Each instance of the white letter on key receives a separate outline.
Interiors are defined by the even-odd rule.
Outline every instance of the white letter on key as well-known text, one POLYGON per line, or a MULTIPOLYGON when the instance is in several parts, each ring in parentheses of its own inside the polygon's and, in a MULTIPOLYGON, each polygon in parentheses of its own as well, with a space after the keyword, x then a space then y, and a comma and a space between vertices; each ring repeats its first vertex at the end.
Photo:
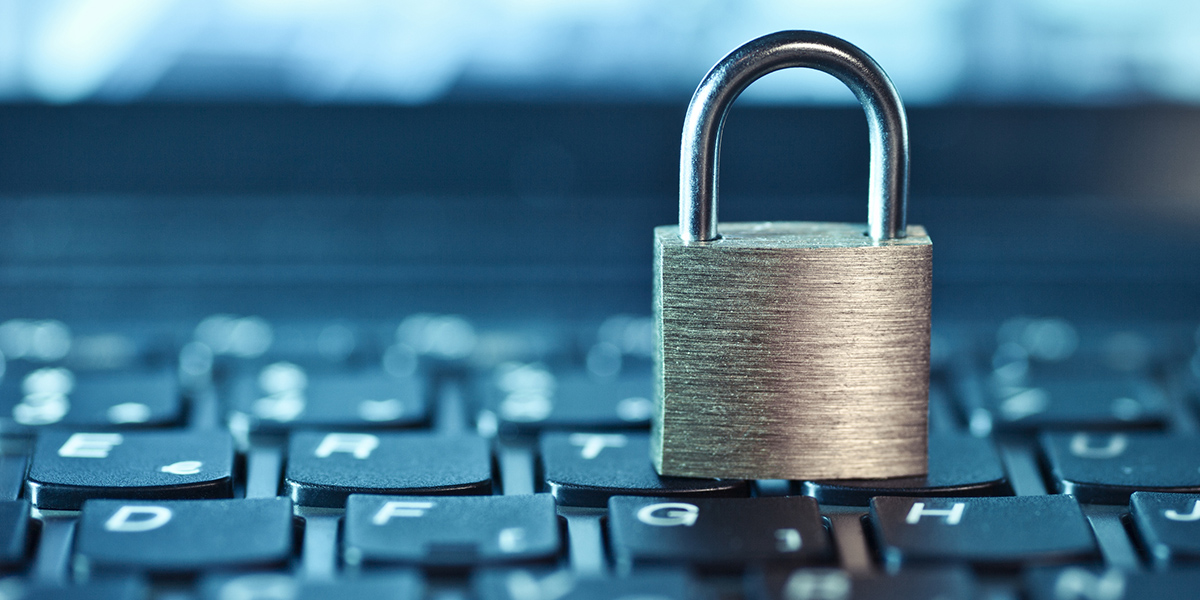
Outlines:
POLYGON ((172 517, 172 513, 168 508, 159 506, 123 506, 105 522, 104 528, 109 531, 124 532, 142 532, 156 529, 166 524, 172 517), (129 519, 135 515, 149 515, 149 518, 133 520, 129 519))
POLYGON ((374 434, 331 433, 325 436, 315 452, 315 457, 325 458, 336 452, 351 453, 356 459, 366 459, 379 444, 379 439, 374 434))
POLYGON ((912 507, 906 518, 906 523, 911 524, 917 524, 923 515, 936 516, 946 516, 946 525, 957 525, 961 520, 965 507, 965 503, 956 502, 951 509, 947 510, 943 509, 925 509, 925 504, 921 502, 916 502, 912 507))
POLYGON ((434 507, 434 502, 408 501, 389 501, 374 515, 372 522, 376 525, 383 525, 387 523, 391 517, 420 517, 424 515, 427 510, 434 507))
POLYGON ((113 447, 117 446, 123 442, 122 434, 84 433, 75 433, 70 436, 62 446, 58 449, 57 454, 62 457, 85 458, 106 458, 113 447))
POLYGON ((1078 433, 1072 437, 1069 448, 1071 453, 1079 458, 1104 459, 1113 458, 1120 455, 1127 449, 1128 439, 1124 434, 1114 434, 1110 436, 1106 445, 1102 447, 1091 447, 1089 436, 1084 433, 1078 433))
POLYGON ((595 459, 606 448, 617 448, 626 446, 628 441, 625 435, 619 434, 598 434, 576 433, 569 436, 569 442, 573 445, 581 447, 581 457, 588 460, 595 459))
POLYGON ((1164 511, 1164 516, 1168 519, 1175 521, 1186 522, 1200 520, 1200 500, 1197 500, 1193 505, 1192 511, 1188 514, 1182 514, 1173 509, 1168 509, 1164 511))

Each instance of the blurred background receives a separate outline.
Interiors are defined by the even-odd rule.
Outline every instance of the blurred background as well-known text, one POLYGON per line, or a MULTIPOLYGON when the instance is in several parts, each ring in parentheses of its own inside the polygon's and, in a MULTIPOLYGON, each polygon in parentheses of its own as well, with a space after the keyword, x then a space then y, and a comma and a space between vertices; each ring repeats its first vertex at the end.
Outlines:
MULTIPOLYGON (((686 103, 704 72, 732 48, 758 35, 784 29, 818 29, 846 38, 866 50, 890 73, 908 107, 912 142, 911 222, 925 224, 935 241, 936 315, 1063 314, 1102 317, 1136 313, 1194 320, 1200 294, 1200 6, 1187 0, 642 1, 451 0, 429 3, 371 0, 0 0, 0 303, 6 315, 33 317, 179 317, 226 311, 285 315, 326 314, 381 318, 417 311, 569 317, 650 310, 650 228, 675 221, 679 134, 686 103)), ((772 74, 749 88, 728 120, 723 152, 721 219, 865 220, 867 149, 865 119, 847 89, 826 74, 793 70, 772 74)))

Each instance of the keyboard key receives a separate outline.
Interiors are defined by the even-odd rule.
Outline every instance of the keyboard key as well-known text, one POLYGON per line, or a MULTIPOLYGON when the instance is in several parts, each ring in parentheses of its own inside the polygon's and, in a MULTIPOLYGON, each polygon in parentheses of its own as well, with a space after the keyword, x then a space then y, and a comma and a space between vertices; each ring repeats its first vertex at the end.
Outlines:
POLYGON ((74 372, 62 367, 48 367, 35 370, 22 377, 6 378, 0 390, 0 425, 9 430, 51 426, 96 429, 160 426, 178 423, 184 414, 179 382, 172 371, 93 371, 74 372))
POLYGON ((560 528, 553 498, 544 494, 505 496, 443 497, 353 495, 347 499, 343 540, 343 556, 346 564, 391 563, 432 566, 461 566, 495 564, 553 558, 558 553, 560 545, 560 528))
POLYGON ((652 569, 641 570, 618 577, 578 576, 567 570, 549 571, 516 570, 482 570, 473 579, 473 587, 479 600, 530 600, 537 599, 576 600, 637 600, 690 600, 709 597, 701 594, 695 583, 685 571, 652 569))
POLYGON ((662 477, 656 473, 650 459, 648 434, 587 433, 551 433, 543 435, 540 445, 542 464, 546 488, 560 504, 571 506, 605 507, 610 496, 621 495, 683 498, 690 497, 743 497, 749 495, 749 486, 744 480, 732 480, 662 477))
POLYGON ((482 424, 493 418, 502 433, 523 433, 549 429, 593 430, 632 428, 648 428, 653 408, 652 395, 652 378, 650 372, 625 373, 609 378, 593 377, 582 371, 554 374, 543 365, 507 363, 497 368, 484 390, 485 408, 478 418, 482 424))
POLYGON ((0 566, 16 566, 21 564, 25 558, 28 541, 30 512, 28 503, 22 500, 0 501, 0 566))
POLYGON ((76 433, 45 431, 38 435, 26 483, 27 496, 36 508, 78 510, 85 500, 102 498, 127 499, 227 498, 233 495, 234 440, 225 432, 76 433))
POLYGON ((1154 560, 1161 566, 1182 562, 1194 562, 1200 559, 1200 494, 1181 494, 1138 492, 1131 495, 1131 512, 1143 545, 1154 560))
MULTIPOLYGON (((99 578, 76 585, 56 585, 42 582, 32 583, 11 597, 23 600, 144 600, 150 598, 150 588, 144 580, 134 577, 122 577, 120 578, 99 578)), ((7 600, 10 596, 0 595, 7 600)), ((0 590, 1 595, 5 590, 0 590)))
POLYGON ((284 498, 264 499, 206 500, 183 500, 156 502, 134 502, 118 500, 91 500, 84 504, 79 521, 75 565, 77 571, 130 570, 166 573, 191 572, 216 568, 240 568, 284 564, 291 556, 293 545, 293 519, 291 502, 284 498))
POLYGON ((330 433, 298 432, 291 435, 285 478, 286 491, 296 503, 304 506, 343 507, 349 494, 360 493, 403 495, 491 494, 492 489, 491 461, 488 440, 472 435, 445 436, 422 432, 392 433, 330 433))
POLYGON ((24 455, 13 455, 0 453, 0 500, 13 500, 18 498, 24 485, 24 481, 27 470, 28 458, 24 455))
POLYGON ((1065 562, 1090 559, 1097 554, 1092 531, 1074 498, 1066 496, 1025 496, 1016 497, 939 499, 927 498, 878 497, 871 501, 870 520, 885 562, 891 572, 904 565, 943 561, 963 562, 991 566, 1007 566, 1025 563, 1065 562))
POLYGON ((806 497, 718 498, 675 499, 616 496, 608 500, 609 528, 613 553, 618 564, 628 569, 635 565, 676 562, 684 562, 714 567, 736 567, 754 563, 775 562, 825 562, 832 558, 831 545, 815 500, 806 497))
POLYGON ((969 598, 976 597, 977 586, 967 571, 959 569, 921 570, 906 570, 896 574, 871 576, 851 575, 845 571, 832 569, 806 569, 788 570, 772 569, 761 577, 762 592, 751 596, 774 600, 919 600, 969 598))
POLYGON ((402 571, 384 574, 369 574, 333 581, 309 581, 281 573, 254 573, 233 577, 210 577, 200 583, 200 597, 209 600, 414 600, 423 597, 424 584, 418 572, 402 571))
POLYGON ((1073 494, 1081 503, 1126 504, 1133 491, 1200 492, 1200 436, 1171 435, 1148 433, 1066 433, 1042 435, 1041 441, 1058 491, 1064 494, 1073 494))
POLYGON ((429 416, 426 386, 418 375, 395 377, 380 369, 367 369, 351 371, 307 370, 293 363, 277 362, 268 365, 251 376, 239 378, 233 386, 231 423, 243 422, 252 430, 278 431, 299 427, 318 426, 355 429, 420 425, 428 421, 429 416))
POLYGON ((881 496, 961 497, 972 496, 1012 495, 1012 491, 997 452, 990 440, 966 434, 946 431, 929 435, 929 472, 928 476, 877 480, 844 480, 817 482, 804 481, 800 491, 823 504, 853 506, 868 506, 871 497, 881 496))
POLYGON ((1126 572, 1114 569, 1105 570, 1077 567, 1067 567, 1062 569, 1036 569, 1026 573, 1025 582, 1031 600, 1138 600, 1143 599, 1166 600, 1193 600, 1200 586, 1200 570, 1182 570, 1158 573, 1136 572, 1126 572))
POLYGON ((1038 378, 1033 385, 993 385, 985 408, 991 415, 993 424, 998 429, 1007 430, 1127 428, 1134 427, 1162 427, 1168 417, 1166 400, 1161 390, 1148 379, 1131 375, 1102 375, 1095 376, 1064 378, 1038 378))

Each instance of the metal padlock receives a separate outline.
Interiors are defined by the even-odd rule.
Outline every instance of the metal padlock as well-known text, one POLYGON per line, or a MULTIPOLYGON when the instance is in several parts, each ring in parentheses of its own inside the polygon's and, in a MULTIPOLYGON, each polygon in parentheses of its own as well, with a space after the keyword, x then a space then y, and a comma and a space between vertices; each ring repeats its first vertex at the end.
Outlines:
POLYGON ((926 473, 931 277, 931 241, 921 226, 905 226, 908 167, 907 124, 899 95, 882 69, 862 50, 838 38, 816 32, 786 31, 756 39, 730 53, 706 75, 691 100, 685 120, 680 163, 680 224, 655 228, 656 408, 653 421, 652 460, 662 475, 754 479, 830 479, 914 476, 926 473), (867 224, 800 222, 724 223, 717 234, 717 169, 721 131, 729 106, 750 83, 769 72, 790 67, 810 67, 832 74, 852 89, 867 113, 871 146, 867 224))

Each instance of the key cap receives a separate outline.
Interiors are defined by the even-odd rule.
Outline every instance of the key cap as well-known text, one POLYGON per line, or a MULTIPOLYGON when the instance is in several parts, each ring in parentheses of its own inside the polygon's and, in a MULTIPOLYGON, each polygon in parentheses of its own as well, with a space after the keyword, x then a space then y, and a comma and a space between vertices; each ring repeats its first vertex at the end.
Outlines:
POLYGON ((985 409, 991 414, 995 428, 1005 430, 1126 428, 1135 427, 1162 427, 1168 417, 1166 400, 1161 390, 1147 378, 1130 375, 1094 375, 1075 378, 1038 378, 1028 385, 992 385, 985 409))
POLYGON ((750 585, 763 588, 760 593, 751 593, 752 597, 774 600, 917 600, 971 598, 977 597, 977 587, 969 572, 961 569, 907 570, 893 575, 853 576, 843 570, 806 568, 793 570, 771 569, 750 585))
POLYGON ((738 567, 753 563, 781 562, 814 563, 825 562, 832 558, 831 546, 815 500, 807 497, 713 498, 676 499, 615 496, 608 503, 610 537, 615 560, 624 568, 655 563, 684 562, 719 568, 738 567))
POLYGON ((650 372, 623 373, 613 378, 595 378, 581 371, 554 374, 543 365, 507 363, 498 367, 485 388, 485 407, 478 419, 485 424, 490 418, 495 420, 501 433, 512 434, 526 433, 549 429, 594 430, 648 427, 653 408, 652 395, 652 378, 650 372))
POLYGON ((945 431, 929 435, 929 474, 924 477, 914 477, 883 480, 845 480, 818 482, 808 481, 801 483, 801 493, 813 497, 822 504, 853 506, 867 506, 871 498, 877 496, 951 497, 1011 495, 1012 491, 997 452, 990 440, 966 434, 945 431))
POLYGON ((0 501, 0 566, 19 566, 24 560, 28 544, 29 520, 30 512, 28 503, 22 500, 0 501))
POLYGON ((553 498, 545 494, 504 496, 442 497, 355 495, 348 497, 344 522, 343 557, 347 564, 391 563, 432 566, 459 566, 497 564, 552 558, 559 552, 560 531, 553 498))
POLYGON ((615 599, 693 600, 697 598, 708 598, 684 570, 654 569, 641 570, 618 577, 577 576, 568 570, 540 571, 522 569, 506 570, 485 569, 478 572, 473 579, 473 588, 479 600, 530 600, 534 599, 579 600, 611 600, 615 599))
POLYGON ((27 469, 28 458, 24 455, 0 454, 0 500, 12 500, 18 497, 24 485, 24 480, 27 469))
POLYGON ((157 502, 115 500, 90 500, 83 505, 78 527, 75 563, 76 572, 137 570, 161 573, 182 573, 218 568, 243 568, 284 564, 290 557, 293 546, 293 518, 291 501, 285 498, 210 500, 176 500, 157 502))
POLYGON ((77 510, 86 499, 108 498, 123 499, 223 498, 232 496, 234 450, 232 438, 224 432, 187 432, 77 433, 43 431, 37 439, 26 483, 26 495, 36 508, 77 510))
POLYGON ((1065 433, 1042 435, 1041 440, 1058 492, 1066 494, 1073 494, 1081 503, 1125 504, 1133 491, 1200 492, 1200 437, 1149 433, 1065 433))
POLYGON ((182 419, 183 407, 179 382, 171 370, 147 371, 92 371, 74 372, 62 367, 48 367, 35 370, 22 377, 6 377, 0 389, 0 425, 9 431, 51 426, 96 429, 159 426, 177 423, 182 419))
POLYGON ((749 486, 744 480, 730 480, 660 477, 655 471, 649 457, 649 438, 647 434, 577 433, 551 433, 543 435, 540 446, 542 464, 546 489, 564 506, 605 507, 610 496, 621 495, 683 498, 690 497, 743 497, 749 495, 749 486))
POLYGON ((410 570, 383 574, 366 574, 334 581, 309 581, 281 573, 254 573, 233 577, 224 576, 207 578, 200 583, 200 597, 209 600, 413 600, 423 598, 424 584, 419 574, 410 570))
POLYGON ((296 503, 304 506, 343 507, 349 494, 362 493, 401 495, 491 494, 492 489, 491 461, 488 441, 474 435, 446 436, 423 432, 389 433, 330 433, 298 432, 291 435, 285 478, 285 489, 296 503))
POLYGON ((1025 574, 1025 585, 1031 600, 1137 600, 1143 599, 1166 600, 1193 600, 1200 586, 1200 570, 1191 569, 1157 573, 1131 573, 1114 569, 1106 570, 1078 567, 1067 567, 1062 569, 1034 569, 1025 574))
MULTIPOLYGON (((57 585, 39 582, 30 584, 12 597, 22 600, 142 600, 150 598, 150 589, 145 581, 136 577, 121 577, 119 578, 101 578, 74 585, 57 585)), ((9 598, 10 596, 0 595, 0 598, 9 598)))
POLYGON ((1158 564, 1164 567, 1173 563, 1200 560, 1200 494, 1183 494, 1136 492, 1131 495, 1130 503, 1132 515, 1143 545, 1158 564))
POLYGON ((317 426, 354 429, 421 425, 428 421, 427 389, 420 376, 393 377, 380 369, 366 369, 351 371, 308 370, 293 363, 277 362, 268 365, 252 375, 238 378, 233 387, 231 422, 244 421, 251 430, 278 431, 294 428, 317 426))
POLYGON ((876 497, 871 502, 870 521, 887 567, 891 572, 904 565, 941 561, 967 562, 978 565, 1005 566, 1035 562, 1039 563, 1087 560, 1097 555, 1092 531, 1074 498, 1066 496, 1024 496, 1015 497, 938 499, 928 498, 876 497))

